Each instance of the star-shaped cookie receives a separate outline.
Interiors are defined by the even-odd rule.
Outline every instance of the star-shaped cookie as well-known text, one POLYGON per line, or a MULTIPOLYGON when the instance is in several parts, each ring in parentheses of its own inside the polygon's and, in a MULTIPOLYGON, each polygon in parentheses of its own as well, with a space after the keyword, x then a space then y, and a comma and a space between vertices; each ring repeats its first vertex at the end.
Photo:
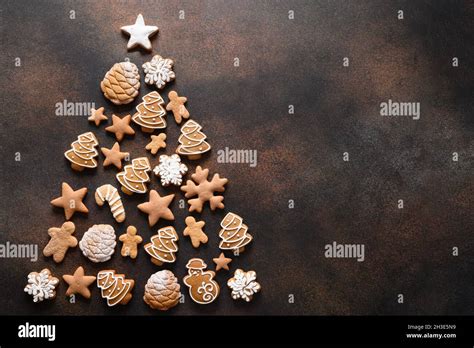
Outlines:
POLYGON ((151 142, 146 145, 145 149, 148 150, 154 155, 158 152, 158 150, 162 148, 166 148, 166 143, 165 141, 167 137, 165 133, 161 133, 157 135, 151 135, 151 142))
POLYGON ((79 294, 88 299, 91 297, 91 293, 88 288, 91 284, 95 282, 96 278, 95 276, 87 276, 84 274, 84 270, 82 266, 79 266, 76 270, 73 275, 63 275, 63 279, 69 286, 66 292, 66 296, 69 296, 73 294, 79 294))
POLYGON ((118 142, 116 142, 111 149, 108 149, 104 147, 100 148, 102 152, 105 157, 103 164, 104 168, 110 165, 113 165, 119 169, 123 168, 122 167, 122 160, 128 157, 129 153, 120 151, 120 146, 118 142))
POLYGON ((121 27, 122 32, 127 33, 130 37, 127 46, 128 50, 135 48, 137 46, 143 47, 147 50, 151 50, 152 48, 149 38, 151 36, 158 32, 158 27, 145 25, 144 19, 141 13, 137 17, 135 24, 121 27))
POLYGON ((52 200, 51 203, 53 206, 63 208, 65 213, 66 220, 69 220, 74 214, 76 212, 88 213, 88 209, 82 201, 87 192, 87 188, 82 188, 76 191, 73 190, 71 186, 64 182, 62 184, 62 196, 59 197, 52 200))
POLYGON ((101 107, 98 109, 91 108, 91 116, 87 118, 90 122, 94 122, 96 126, 100 126, 98 125, 103 121, 108 119, 108 117, 103 113, 104 111, 104 107, 101 107))
POLYGON ((175 195, 173 194, 161 197, 156 190, 151 190, 150 193, 148 202, 140 204, 137 206, 139 210, 147 214, 148 214, 149 225, 152 226, 156 224, 160 218, 168 220, 174 220, 174 216, 172 212, 168 207, 173 199, 175 195))
POLYGON ((131 116, 130 115, 124 116, 126 117, 121 118, 113 114, 112 117, 112 123, 114 123, 110 126, 104 129, 108 132, 114 133, 116 138, 119 143, 124 137, 124 135, 133 135, 136 133, 130 125, 131 120, 131 116))
POLYGON ((228 264, 233 261, 231 260, 233 259, 225 257, 224 253, 222 251, 218 258, 213 258, 213 261, 216 265, 216 271, 218 271, 221 269, 229 270, 229 268, 228 264))

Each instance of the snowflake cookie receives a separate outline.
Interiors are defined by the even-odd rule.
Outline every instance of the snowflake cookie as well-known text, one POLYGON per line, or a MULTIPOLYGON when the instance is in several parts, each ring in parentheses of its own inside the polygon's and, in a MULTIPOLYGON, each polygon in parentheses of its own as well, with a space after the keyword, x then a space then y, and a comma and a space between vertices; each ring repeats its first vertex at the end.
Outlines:
POLYGON ((259 283, 256 280, 256 271, 250 271, 246 272, 240 269, 237 269, 234 274, 234 277, 228 280, 227 285, 232 291, 231 295, 234 300, 241 298, 247 302, 251 302, 253 295, 260 291, 261 287, 259 283))
POLYGON ((159 159, 160 164, 153 169, 154 173, 161 178, 161 184, 164 186, 168 186, 171 184, 178 186, 182 184, 182 176, 189 170, 185 164, 181 163, 181 159, 179 155, 174 154, 170 156, 166 155, 161 155, 159 159))
POLYGON ((55 289, 59 283, 59 279, 51 275, 50 269, 45 268, 40 272, 33 272, 29 273, 28 278, 28 283, 24 289, 25 292, 33 296, 33 302, 40 302, 46 299, 54 299, 56 295, 55 289))
POLYGON ((150 62, 147 62, 142 65, 145 73, 145 82, 150 85, 155 85, 158 89, 162 89, 167 83, 175 79, 175 74, 173 70, 172 71, 174 62, 170 59, 161 57, 160 55, 155 55, 150 62))

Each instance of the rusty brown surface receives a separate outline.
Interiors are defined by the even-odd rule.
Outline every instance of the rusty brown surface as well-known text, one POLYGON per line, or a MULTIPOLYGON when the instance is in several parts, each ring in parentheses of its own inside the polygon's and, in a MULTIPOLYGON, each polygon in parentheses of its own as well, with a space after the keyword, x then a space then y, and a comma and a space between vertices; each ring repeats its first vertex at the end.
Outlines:
MULTIPOLYGON (((143 13, 147 24, 160 26, 160 33, 152 40, 153 52, 175 60, 176 81, 165 88, 164 97, 171 88, 187 97, 191 117, 200 122, 214 150, 198 162, 186 161, 192 171, 197 163, 231 180, 225 193, 225 211, 210 212, 208 206, 201 215, 211 241, 196 251, 186 237, 180 240, 176 263, 169 268, 182 280, 189 257, 201 257, 210 265, 217 254, 219 222, 228 210, 240 214, 256 239, 230 266, 256 270, 263 289, 250 304, 233 301, 225 284, 230 275, 223 270, 216 275, 222 291, 217 301, 205 307, 189 301, 164 314, 150 310, 142 299, 146 279, 158 269, 141 248, 135 262, 121 257, 118 249, 109 263, 93 264, 74 248, 60 265, 40 255, 36 264, 23 259, 0 259, 0 314, 95 314, 186 315, 207 314, 230 315, 297 314, 336 315, 395 314, 474 314, 473 256, 474 252, 473 185, 472 23, 473 7, 463 2, 291 1, 127 1, 48 2, 2 1, 2 70, 3 74, 1 243, 36 243, 41 252, 48 240, 47 228, 63 224, 63 212, 50 206, 49 201, 60 194, 60 182, 90 189, 85 201, 90 215, 74 215, 78 239, 92 224, 109 223, 122 235, 129 224, 135 225, 146 243, 165 221, 150 229, 136 207, 146 196, 124 197, 127 214, 126 224, 115 223, 107 207, 99 208, 93 198, 94 189, 104 183, 117 184, 113 167, 79 174, 72 171, 63 154, 80 133, 93 130, 102 146, 111 147, 115 139, 83 118, 54 116, 56 102, 93 102, 106 108, 106 115, 132 113, 141 96, 152 89, 142 84, 140 95, 133 104, 117 107, 104 99, 98 85, 109 67, 127 57, 139 66, 153 56, 139 51, 126 52, 127 38, 118 31, 121 26, 134 23, 137 13, 143 13), (112 268, 136 280, 133 300, 127 305, 109 309, 95 287, 91 299, 70 304, 65 297, 66 284, 61 282, 56 300, 35 305, 23 291, 28 273, 48 266, 56 276, 70 274, 81 264, 88 274, 112 268), (403 118, 385 119, 379 115, 379 104, 389 99, 421 102, 421 120, 403 118), (352 259, 329 260, 323 256, 325 243, 365 243, 367 260, 359 263, 352 259), (217 150, 225 148, 258 150, 258 166, 217 163, 217 150), (460 67, 454 69, 450 64, 453 55, 460 58, 460 67), (350 68, 342 68, 342 57, 350 57, 350 68), (397 21, 396 11, 402 8, 406 19, 397 21), (406 296, 404 305, 396 304, 398 293, 406 296), (405 209, 396 209, 397 199, 404 199, 405 209), (350 162, 341 161, 344 151, 350 152, 350 162), (459 152, 460 161, 451 162, 452 152, 459 152), (288 115, 288 104, 295 105, 295 115, 288 115), (14 67, 14 58, 21 57, 22 67, 14 67), (459 247, 460 256, 451 256, 453 246, 459 247), (288 10, 295 10, 295 20, 288 20, 288 10), (295 199, 295 209, 288 209, 288 199, 295 199), (16 152, 22 153, 20 163, 13 160, 16 152), (76 11, 76 20, 69 19, 69 10, 76 11), (233 58, 239 57, 240 67, 233 67, 233 58), (289 294, 295 295, 295 304, 288 303, 289 294), (180 9, 185 11, 185 20, 178 19, 180 9)), ((144 150, 148 137, 136 127, 137 135, 120 143, 134 157, 147 155, 154 166, 159 161, 144 150)), ((179 129, 169 114, 166 153, 171 154, 177 145, 179 129)), ((176 230, 182 234, 186 212, 173 202, 176 230)), ((163 189, 155 176, 150 187, 183 198, 178 189, 163 189)))

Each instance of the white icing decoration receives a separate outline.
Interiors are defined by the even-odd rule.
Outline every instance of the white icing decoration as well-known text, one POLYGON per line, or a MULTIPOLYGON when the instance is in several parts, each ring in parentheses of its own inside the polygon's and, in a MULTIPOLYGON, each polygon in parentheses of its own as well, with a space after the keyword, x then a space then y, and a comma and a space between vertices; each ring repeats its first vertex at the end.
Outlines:
POLYGON ((131 285, 123 275, 117 274, 113 271, 105 270, 107 271, 100 271, 97 276, 97 286, 101 289, 101 293, 102 297, 107 299, 108 306, 113 306, 120 303, 123 299, 129 292, 131 285), (118 284, 121 283, 125 285, 125 288, 121 288, 118 284), (109 279, 113 277, 113 280, 109 279))
POLYGON ((169 226, 158 230, 157 235, 151 236, 151 242, 144 246, 147 253, 154 258, 162 262, 172 263, 176 261, 176 257, 174 253, 178 251, 178 248, 175 242, 178 240, 176 232, 173 227, 169 226), (156 251, 164 253, 163 257, 156 251), (165 248, 165 244, 169 244, 171 241, 171 245, 167 245, 165 248), (172 257, 168 260, 168 255, 172 257))
POLYGON ((145 25, 143 16, 140 13, 137 17, 135 24, 121 27, 122 31, 130 35, 130 37, 127 45, 127 49, 131 49, 137 46, 140 46, 150 51, 152 47, 149 37, 159 31, 157 26, 149 26, 145 25))
POLYGON ((221 223, 222 228, 219 233, 219 237, 223 240, 220 243, 219 248, 223 250, 235 250, 239 249, 243 247, 252 241, 253 237, 248 233, 248 226, 244 225, 241 217, 233 213, 229 212, 224 218, 221 223))
POLYGON ((78 140, 74 141, 71 145, 71 149, 65 152, 65 156, 68 160, 77 165, 82 167, 93 168, 97 167, 97 162, 92 158, 97 156, 98 156, 98 151, 94 148, 99 144, 95 136, 92 132, 88 132, 78 136, 78 140), (77 161, 75 155, 86 162, 84 163, 77 161), (92 157, 91 165, 88 163, 87 159, 89 159, 92 157))
POLYGON ((181 130, 181 134, 178 140, 182 144, 178 146, 177 153, 184 155, 195 155, 203 153, 203 147, 200 145, 207 144, 209 148, 205 151, 209 151, 211 147, 205 140, 208 137, 203 133, 201 131, 202 127, 198 123, 193 120, 189 120, 183 126, 181 130), (193 150, 189 149, 197 146, 201 146, 197 150, 193 150), (196 138, 199 136, 201 140, 192 139, 193 137, 196 138))
POLYGON ((109 184, 105 184, 107 185, 103 185, 96 189, 96 194, 99 198, 103 206, 103 202, 107 201, 108 203, 114 218, 116 218, 116 221, 119 215, 123 214, 123 219, 125 219, 125 212, 124 207, 117 189, 109 184))
POLYGON ((237 299, 241 298, 247 302, 251 300, 253 295, 260 291, 261 287, 259 283, 256 280, 256 272, 252 271, 245 272, 241 269, 237 269, 234 274, 234 277, 228 280, 227 284, 232 290, 231 295, 233 299, 237 299))
POLYGON ((24 289, 24 291, 33 296, 33 302, 40 302, 46 299, 50 299, 54 297, 56 293, 55 289, 59 281, 57 278, 51 276, 50 272, 46 269, 45 269, 38 273, 33 272, 28 275, 28 283, 24 289))
POLYGON ((142 65, 145 73, 145 83, 151 85, 155 85, 159 89, 163 88, 170 81, 175 79, 175 74, 173 70, 172 70, 174 62, 170 59, 166 58, 163 58, 159 55, 155 55, 150 62, 147 62, 142 65))
POLYGON ((182 177, 188 170, 187 166, 181 162, 181 158, 176 153, 170 156, 166 155, 161 155, 159 159, 160 164, 153 169, 154 173, 161 178, 161 183, 163 186, 167 186, 171 184, 178 186, 182 184, 182 177))
POLYGON ((79 246, 84 256, 85 256, 95 263, 108 261, 110 259, 114 252, 116 244, 116 237, 114 229, 111 225, 102 224, 98 225, 94 225, 85 232, 79 244, 79 246))
POLYGON ((147 188, 144 183, 151 181, 147 173, 151 169, 147 158, 143 157, 144 158, 139 158, 133 159, 131 164, 125 166, 123 171, 117 174, 116 177, 119 182, 131 192, 142 193, 147 193, 147 188), (131 170, 133 174, 130 175, 130 178, 125 177, 128 170, 131 170), (140 173, 144 174, 145 179, 140 179, 140 176, 136 173, 140 173), (139 189, 140 185, 136 185, 138 184, 143 183, 143 190, 139 189), (145 171, 143 170, 143 166, 145 166, 145 171), (131 179, 136 177, 137 180, 131 179), (140 163, 143 161, 145 164, 140 163))

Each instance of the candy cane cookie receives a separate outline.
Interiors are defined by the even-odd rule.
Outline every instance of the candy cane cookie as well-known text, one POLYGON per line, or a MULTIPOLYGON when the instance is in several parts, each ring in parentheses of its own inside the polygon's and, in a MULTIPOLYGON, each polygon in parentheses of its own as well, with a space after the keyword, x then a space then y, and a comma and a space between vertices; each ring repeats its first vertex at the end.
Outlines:
POLYGON ((95 194, 95 198, 96 202, 99 206, 103 206, 105 201, 107 201, 111 210, 112 214, 116 221, 120 223, 124 221, 126 217, 124 207, 117 189, 113 186, 109 184, 105 184, 97 188, 95 194))

